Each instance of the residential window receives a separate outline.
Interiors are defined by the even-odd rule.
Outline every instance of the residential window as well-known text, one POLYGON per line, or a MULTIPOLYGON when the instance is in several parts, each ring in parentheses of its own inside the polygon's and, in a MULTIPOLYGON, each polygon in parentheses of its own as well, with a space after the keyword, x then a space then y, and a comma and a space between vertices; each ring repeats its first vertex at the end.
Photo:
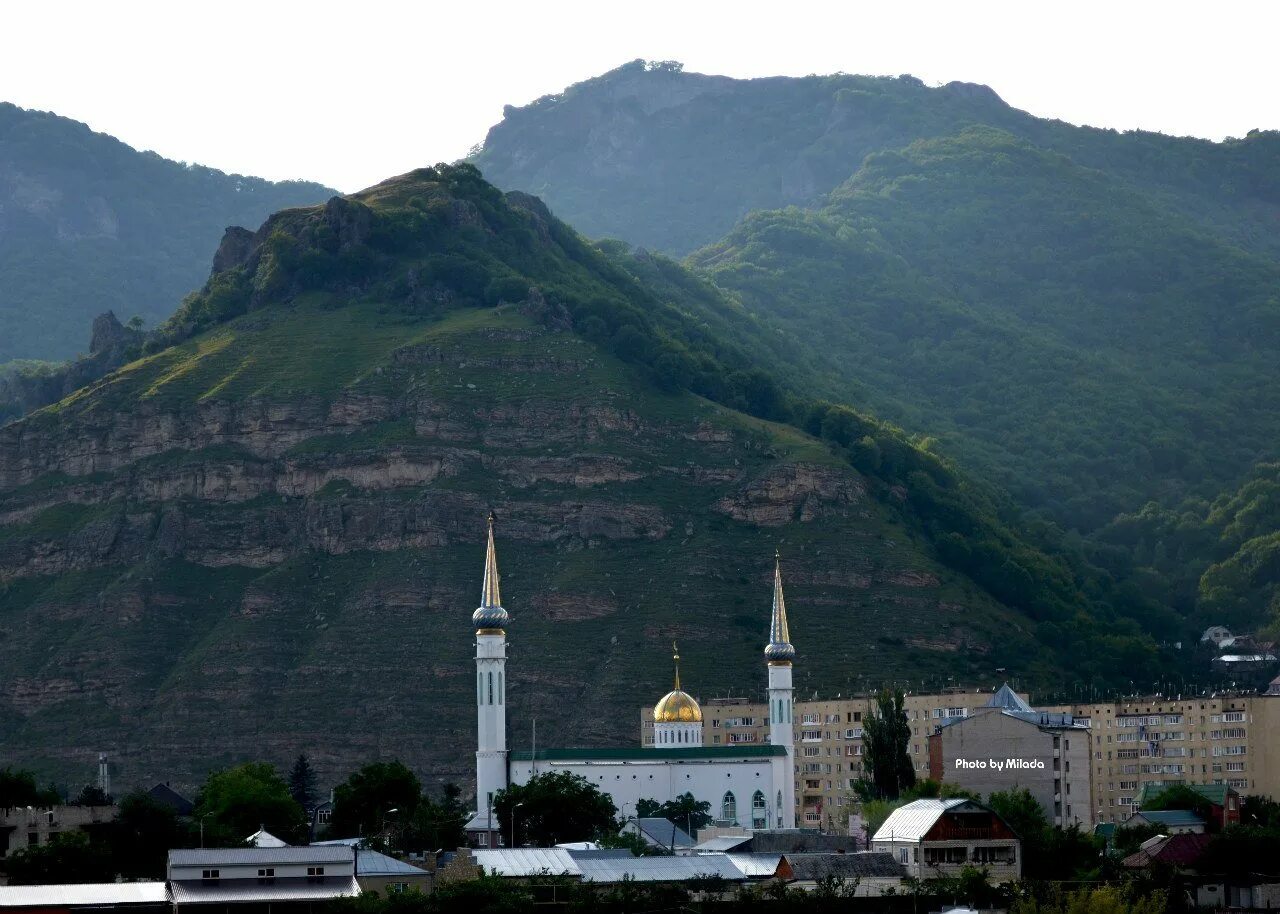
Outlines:
POLYGON ((202 879, 210 881, 217 880, 220 878, 220 869, 206 869, 202 871, 202 879))
POLYGON ((408 883, 400 882, 396 883, 388 883, 386 887, 388 894, 400 894, 407 893, 409 888, 408 883))
POLYGON ((309 881, 322 881, 325 874, 325 868, 322 866, 313 866, 307 868, 307 876, 309 881))

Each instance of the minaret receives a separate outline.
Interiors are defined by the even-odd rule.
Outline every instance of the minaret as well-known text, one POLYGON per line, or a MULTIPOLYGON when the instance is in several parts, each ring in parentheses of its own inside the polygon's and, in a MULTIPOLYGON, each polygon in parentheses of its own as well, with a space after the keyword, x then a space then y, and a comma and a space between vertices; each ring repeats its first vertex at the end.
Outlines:
POLYGON ((494 516, 491 512, 488 518, 488 534, 481 604, 471 616, 476 629, 477 700, 478 711, 477 786, 477 818, 488 833, 487 846, 496 846, 497 825, 492 816, 493 795, 508 786, 508 764, 506 744, 505 666, 506 652, 505 629, 510 617, 501 605, 494 539, 494 516))
POLYGON ((776 783, 780 795, 773 798, 776 826, 782 828, 795 828, 795 758, 794 754, 792 662, 796 652, 790 641, 780 570, 780 556, 775 552, 775 571, 769 643, 764 652, 768 667, 768 691, 770 711, 770 744, 786 747, 786 759, 778 759, 783 769, 776 783))

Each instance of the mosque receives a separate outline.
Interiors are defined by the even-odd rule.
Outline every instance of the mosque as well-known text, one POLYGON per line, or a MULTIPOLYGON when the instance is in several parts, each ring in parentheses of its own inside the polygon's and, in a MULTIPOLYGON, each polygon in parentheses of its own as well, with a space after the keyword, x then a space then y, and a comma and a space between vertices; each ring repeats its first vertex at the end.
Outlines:
POLYGON ((704 745, 702 711, 695 699, 681 689, 677 655, 674 687, 654 707, 654 744, 650 747, 507 750, 505 684, 507 611, 501 605, 492 516, 490 514, 481 603, 471 617, 476 630, 478 738, 476 757, 477 809, 465 827, 474 846, 499 847, 502 838, 492 806, 494 795, 510 784, 525 784, 536 774, 565 771, 581 776, 610 796, 621 815, 634 814, 639 800, 652 799, 662 803, 689 792, 699 801, 708 801, 717 824, 734 824, 753 829, 795 828, 792 664, 796 650, 790 642, 779 564, 776 561, 769 640, 763 651, 767 667, 770 723, 768 745, 704 745))

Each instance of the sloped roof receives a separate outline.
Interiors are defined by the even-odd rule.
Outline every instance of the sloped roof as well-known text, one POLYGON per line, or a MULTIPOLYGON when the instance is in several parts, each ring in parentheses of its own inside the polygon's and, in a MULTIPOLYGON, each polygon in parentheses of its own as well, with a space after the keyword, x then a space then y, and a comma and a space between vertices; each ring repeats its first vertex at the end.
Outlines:
POLYGON ((817 881, 830 877, 845 879, 876 877, 901 878, 905 871, 889 852, 861 852, 852 854, 789 854, 784 856, 792 869, 794 880, 817 881))
POLYGON ((426 871, 418 867, 368 848, 358 848, 357 853, 356 871, 358 876, 407 875, 425 875, 426 871))
POLYGON ((741 846, 742 850, 757 853, 818 853, 857 852, 860 846, 858 839, 850 835, 825 834, 809 829, 772 829, 752 832, 749 845, 741 846))
POLYGON ((490 872, 507 877, 528 877, 546 874, 551 875, 582 876, 582 871, 568 850, 557 848, 513 848, 509 849, 479 849, 471 852, 474 862, 490 872))
POLYGON ((722 853, 687 856, 608 858, 593 858, 579 860, 584 882, 620 882, 627 878, 640 882, 682 882, 712 876, 716 876, 735 881, 742 881, 747 877, 722 853))
POLYGON ((726 858, 747 877, 754 878, 770 877, 774 876, 783 857, 781 853, 754 852, 750 853, 743 853, 727 852, 726 858))
POLYGON ((270 833, 264 829, 261 829, 246 839, 246 843, 259 848, 272 848, 289 847, 288 843, 270 833))
POLYGON ((187 816, 193 812, 194 806, 192 802, 173 789, 168 784, 160 783, 147 790, 147 795, 154 800, 173 809, 178 816, 187 816))
POLYGON ((1189 827, 1198 826, 1202 827, 1206 824, 1203 819, 1190 810, 1141 810, 1133 814, 1130 819, 1141 817, 1150 823, 1170 827, 1189 827))
POLYGON ((641 834, 645 838, 651 842, 664 847, 682 847, 689 848, 694 846, 695 842, 688 834, 666 818, 658 817, 641 817, 630 821, 641 834))
POLYGON ((700 843, 694 849, 700 853, 711 852, 728 852, 750 842, 753 838, 748 835, 740 835, 736 836, 717 836, 700 843))
POLYGON ((1015 693, 1006 682, 988 701, 984 706, 991 708, 1000 708, 1014 711, 1029 712, 1033 711, 1032 707, 1015 693))
POLYGON ((302 846, 298 847, 273 847, 198 849, 177 849, 169 851, 168 858, 170 866, 219 866, 277 864, 344 863, 353 861, 353 850, 346 846, 302 846))
MULTIPOLYGON (((1235 791, 1224 784, 1183 784, 1203 797, 1212 804, 1225 807, 1228 793, 1235 791)), ((1150 782, 1142 785, 1135 801, 1139 807, 1152 800, 1169 787, 1174 785, 1150 782)))
POLYGON ((920 799, 904 805, 893 811, 873 837, 873 842, 888 841, 920 841, 946 811, 972 802, 961 798, 949 799, 920 799))
POLYGON ((166 904, 168 900, 165 882, 135 882, 131 883, 95 883, 16 886, 0 886, 0 908, 58 908, 78 906, 109 906, 139 904, 166 904))
POLYGON ((1171 836, 1163 836, 1153 842, 1145 842, 1143 848, 1123 859, 1122 865, 1129 868, 1145 868, 1154 861, 1177 867, 1195 866, 1214 836, 1203 833, 1185 833, 1171 836))

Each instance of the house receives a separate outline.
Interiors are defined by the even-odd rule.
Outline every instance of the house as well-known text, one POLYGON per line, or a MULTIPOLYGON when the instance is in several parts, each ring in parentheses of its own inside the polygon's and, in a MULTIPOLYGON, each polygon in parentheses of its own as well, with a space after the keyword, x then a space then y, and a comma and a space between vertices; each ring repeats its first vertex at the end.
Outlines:
POLYGON ((129 883, 101 883, 13 886, 0 886, 0 911, 27 914, 62 914, 66 912, 91 911, 95 914, 120 911, 130 914, 168 914, 170 907, 165 882, 133 882, 129 883))
MULTIPOLYGON (((1219 831, 1228 826, 1240 824, 1240 796, 1236 790, 1224 784, 1184 784, 1209 802, 1208 831, 1219 831)), ((1181 782, 1150 782, 1143 785, 1136 797, 1135 804, 1140 810, 1150 803, 1168 787, 1181 782)))
MULTIPOLYGON (((362 892, 376 892, 384 898, 394 894, 413 891, 429 894, 434 886, 434 872, 421 868, 368 848, 358 847, 356 851, 356 878, 362 892)), ((429 857, 430 865, 434 865, 434 857, 429 857)))
POLYGON ((642 817, 629 820, 620 830, 621 834, 636 834, 651 847, 660 848, 672 853, 691 853, 696 843, 689 834, 667 819, 660 817, 642 817))
POLYGON ((194 810, 194 804, 182 795, 170 787, 168 783, 158 783, 147 791, 147 796, 154 801, 173 810, 178 817, 190 817, 194 810))
POLYGON ((1123 822, 1124 827, 1130 828, 1142 825, 1156 826, 1162 835, 1168 836, 1182 834, 1202 834, 1206 832, 1206 823, 1201 817, 1188 810, 1147 810, 1136 812, 1123 822))
POLYGON ((264 828, 260 828, 257 832, 245 839, 246 844, 253 847, 264 848, 276 848, 289 846, 286 842, 265 830, 264 828))
POLYGON ((245 905, 268 906, 273 914, 308 914, 321 910, 328 901, 338 897, 359 895, 361 889, 356 878, 356 852, 350 846, 322 847, 265 847, 173 850, 169 852, 166 873, 171 901, 175 908, 186 906, 213 906, 224 909, 245 905))
POLYGON ((1035 710, 1006 684, 982 707, 971 709, 968 715, 946 718, 928 738, 930 778, 982 795, 1019 788, 1028 789, 1043 809, 1049 823, 1061 827, 1093 825, 1089 727, 1067 712, 1035 710))
POLYGON ((745 836, 722 835, 703 841, 694 850, 699 853, 718 852, 789 854, 840 854, 857 852, 861 848, 856 837, 846 835, 825 834, 809 829, 784 829, 780 830, 760 830, 745 836))
POLYGON ((96 806, 59 805, 46 807, 0 807, 0 857, 6 857, 17 850, 46 844, 58 834, 70 831, 92 832, 96 828, 104 827, 114 820, 118 812, 118 807, 111 805, 96 806))
POLYGON ((1187 872, 1193 870, 1211 840, 1211 836, 1204 833, 1181 833, 1173 835, 1158 835, 1143 842, 1137 851, 1122 860, 1122 866, 1129 869, 1145 869, 1156 863, 1165 865, 1179 872, 1187 872))
POLYGON ((873 837, 871 843, 873 851, 891 853, 911 877, 923 879, 958 875, 966 865, 987 869, 995 883, 1016 880, 1021 876, 1021 851, 1019 838, 996 813, 974 801, 965 799, 921 799, 904 805, 893 811, 873 837))

